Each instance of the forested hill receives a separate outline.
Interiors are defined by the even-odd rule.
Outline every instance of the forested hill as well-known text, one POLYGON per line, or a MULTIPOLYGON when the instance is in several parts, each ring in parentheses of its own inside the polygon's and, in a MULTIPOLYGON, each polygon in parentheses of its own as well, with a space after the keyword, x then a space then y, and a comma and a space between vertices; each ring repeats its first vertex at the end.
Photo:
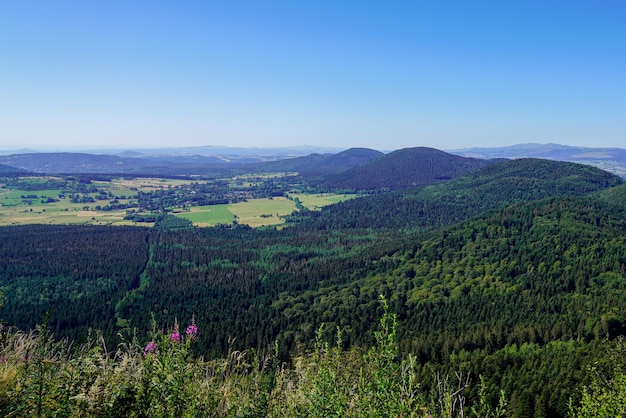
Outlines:
POLYGON ((534 202, 521 203, 434 233, 425 240, 416 235, 412 244, 403 244, 396 252, 385 255, 372 265, 368 274, 343 284, 284 294, 274 305, 293 321, 315 324, 323 320, 330 326, 341 325, 350 339, 353 332, 362 333, 364 318, 375 317, 371 298, 378 293, 388 295, 393 311, 399 314, 402 351, 416 354, 422 363, 439 364, 485 376, 490 386, 500 388, 525 407, 545 409, 547 416, 565 416, 569 398, 576 395, 572 388, 578 387, 587 375, 586 370, 597 360, 598 341, 626 334, 626 214, 624 207, 586 197, 558 197, 534 202))
POLYGON ((381 157, 385 154, 381 152, 365 148, 353 148, 334 154, 313 154, 306 156, 256 164, 247 165, 251 171, 274 172, 296 172, 305 177, 316 177, 339 173, 361 165, 381 157))
POLYGON ((595 194, 598 198, 614 204, 620 204, 626 206, 626 183, 622 184, 622 185, 608 189, 602 190, 595 194))
POLYGON ((409 190, 355 199, 327 207, 319 212, 308 212, 295 215, 292 222, 301 222, 308 228, 322 229, 369 228, 414 229, 426 230, 443 227, 469 218, 489 210, 502 208, 512 203, 535 200, 551 196, 581 196, 595 191, 604 190, 624 183, 621 178, 592 166, 538 159, 517 159, 492 164, 460 177, 436 184, 409 190))
POLYGON ((402 189, 439 182, 460 176, 490 164, 489 160, 461 157, 431 148, 423 147, 400 149, 365 164, 355 167, 340 174, 326 177, 325 183, 329 188, 366 191, 395 190, 402 189))

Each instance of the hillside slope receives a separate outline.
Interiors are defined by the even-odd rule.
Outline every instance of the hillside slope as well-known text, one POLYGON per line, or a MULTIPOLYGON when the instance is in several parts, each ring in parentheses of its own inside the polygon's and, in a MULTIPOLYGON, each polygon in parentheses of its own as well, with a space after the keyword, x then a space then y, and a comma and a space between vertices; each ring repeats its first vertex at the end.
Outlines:
POLYGON ((584 382, 586 368, 592 366, 595 347, 604 339, 626 334, 626 320, 623 313, 626 309, 626 212, 624 207, 586 197, 559 197, 533 202, 521 203, 434 233, 425 239, 416 234, 412 243, 406 242, 371 264, 366 277, 354 277, 352 281, 302 292, 284 293, 274 304, 284 316, 313 328, 322 320, 328 327, 341 326, 346 340, 367 331, 363 321, 375 317, 372 299, 378 294, 386 295, 400 322, 399 334, 402 351, 415 354, 421 363, 433 365, 425 370, 425 383, 433 369, 445 364, 445 370, 464 370, 484 377, 490 386, 501 388, 517 403, 522 394, 526 404, 549 411, 548 416, 564 416, 573 388, 584 382))
POLYGON ((422 229, 440 228, 475 216, 485 211, 502 208, 512 203, 535 200, 551 196, 579 196, 623 184, 623 180, 617 176, 587 165, 538 159, 519 159, 494 163, 453 180, 400 192, 382 194, 351 200, 327 207, 316 213, 304 213, 293 217, 292 222, 304 222, 309 228, 326 229, 363 228, 422 229))

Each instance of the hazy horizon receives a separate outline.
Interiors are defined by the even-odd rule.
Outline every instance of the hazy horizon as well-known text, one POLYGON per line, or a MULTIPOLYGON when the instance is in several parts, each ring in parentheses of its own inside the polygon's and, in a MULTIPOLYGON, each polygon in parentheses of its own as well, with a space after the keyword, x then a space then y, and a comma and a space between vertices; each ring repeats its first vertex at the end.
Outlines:
MULTIPOLYGON (((367 148, 369 147, 341 147, 306 145, 290 145, 270 147, 258 146, 230 146, 205 144, 205 145, 184 146, 128 147, 121 146, 103 147, 70 147, 6 148, 0 147, 0 155, 7 155, 33 152, 38 153, 47 153, 64 152, 71 153, 116 154, 125 152, 152 153, 162 155, 192 155, 200 150, 199 154, 216 155, 233 153, 243 155, 256 155, 264 151, 294 156, 298 155, 302 156, 317 152, 336 153, 352 148, 367 148), (188 154, 186 150, 193 151, 188 154), (286 154, 287 150, 292 152, 286 154)), ((619 149, 626 150, 626 147, 587 147, 553 143, 521 143, 501 146, 470 146, 452 149, 429 147, 446 152, 456 152, 469 151, 473 149, 503 149, 508 148, 520 150, 527 148, 533 151, 537 151, 544 146, 546 153, 551 146, 555 148, 566 147, 589 149, 619 149)), ((423 145, 417 145, 394 149, 370 148, 384 153, 396 151, 405 148, 423 147, 423 145)))
POLYGON ((343 149, 358 147, 386 150, 423 146, 446 150, 534 143, 588 147, 622 147, 626 138, 626 83, 622 80, 626 61, 626 3, 611 1, 592 3, 579 1, 479 2, 446 1, 382 2, 279 2, 144 2, 84 2, 80 1, 44 2, 27 0, 0 4, 0 49, 4 61, 0 69, 0 149, 68 150, 75 149, 141 149, 202 146, 259 147, 313 146, 343 149))

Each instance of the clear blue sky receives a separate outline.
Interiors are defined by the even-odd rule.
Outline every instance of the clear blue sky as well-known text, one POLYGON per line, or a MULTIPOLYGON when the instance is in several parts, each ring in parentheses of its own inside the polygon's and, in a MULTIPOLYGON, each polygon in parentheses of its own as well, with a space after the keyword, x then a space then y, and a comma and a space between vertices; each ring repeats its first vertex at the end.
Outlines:
POLYGON ((250 146, 314 145, 344 147, 360 146, 387 150, 416 146, 429 146, 445 150, 475 146, 495 146, 531 142, 626 148, 626 2, 622 0, 401 1, 295 0, 288 1, 186 0, 179 1, 3 0, 0 4, 0 148, 144 147, 211 145, 250 146))

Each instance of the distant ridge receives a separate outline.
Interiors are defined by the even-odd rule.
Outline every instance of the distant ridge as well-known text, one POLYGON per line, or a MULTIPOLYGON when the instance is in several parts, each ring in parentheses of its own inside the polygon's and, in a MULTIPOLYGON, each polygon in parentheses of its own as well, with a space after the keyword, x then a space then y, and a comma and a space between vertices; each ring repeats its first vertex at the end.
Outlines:
POLYGON ((560 161, 577 162, 592 165, 626 178, 626 149, 614 148, 576 147, 551 143, 545 144, 531 143, 508 146, 488 148, 484 147, 475 147, 463 149, 449 150, 450 153, 467 157, 482 158, 540 158, 560 161))
POLYGON ((343 172, 371 161, 384 156, 383 152, 365 148, 352 148, 335 154, 313 154, 306 156, 288 159, 283 159, 278 161, 263 163, 258 166, 261 169, 269 171, 281 171, 296 172, 305 177, 315 177, 343 172))
POLYGON ((379 151, 366 148, 352 148, 336 154, 330 155, 319 163, 317 167, 312 167, 301 172, 301 175, 305 176, 324 175, 342 172, 365 164, 384 156, 385 154, 379 151))
POLYGON ((454 154, 483 158, 541 158, 562 160, 565 159, 582 160, 591 158, 604 159, 612 159, 621 160, 626 162, 626 149, 614 148, 578 147, 564 145, 551 143, 546 144, 531 143, 513 145, 501 147, 475 147, 448 151, 454 154))
POLYGON ((187 157, 175 156, 168 156, 139 158, 128 152, 126 157, 111 155, 80 153, 56 152, 54 153, 15 154, 0 157, 0 164, 5 164, 36 173, 51 174, 61 173, 65 174, 88 173, 115 174, 164 175, 200 175, 217 174, 221 175, 228 174, 228 170, 224 168, 229 162, 217 157, 203 156, 191 156, 187 157))
POLYGON ((479 168, 484 167, 492 163, 488 160, 464 157, 447 153, 436 149, 425 147, 417 147, 398 150, 385 155, 366 164, 358 166, 340 174, 327 177, 325 184, 332 188, 341 188, 365 191, 380 190, 395 190, 431 184, 461 176, 479 168))
POLYGON ((3 164, 0 164, 0 173, 6 174, 15 173, 24 173, 24 170, 7 165, 3 164))
POLYGON ((32 149, 26 148, 22 148, 20 149, 0 149, 0 155, 22 154, 31 154, 39 152, 37 151, 32 149))
POLYGON ((186 154, 182 151, 148 156, 132 150, 122 151, 119 155, 70 152, 26 153, 0 155, 0 163, 38 173, 97 173, 120 174, 177 175, 196 175, 219 176, 255 172, 281 171, 296 172, 306 172, 308 176, 316 176, 325 173, 333 173, 340 172, 382 156, 382 152, 361 148, 357 148, 340 152, 336 154, 321 154, 317 153, 296 157, 283 155, 294 149, 275 149, 276 155, 267 149, 233 149, 226 149, 234 154, 213 154, 215 155, 186 154))
POLYGON ((171 156, 182 157, 201 156, 205 157, 226 156, 236 158, 242 157, 267 156, 274 158, 290 158, 308 155, 314 153, 325 154, 330 153, 334 154, 345 149, 341 147, 329 147, 308 145, 276 147, 243 147, 212 145, 203 145, 199 146, 179 146, 152 148, 88 148, 54 149, 0 149, 0 155, 44 153, 72 153, 102 155, 113 155, 123 157, 131 157, 146 158, 171 156))
POLYGON ((92 173, 111 172, 110 168, 114 167, 121 173, 131 170, 143 165, 138 159, 124 158, 108 155, 98 155, 83 153, 68 153, 60 152, 58 153, 46 153, 16 154, 0 157, 0 163, 12 166, 21 169, 38 173, 83 173, 88 172, 92 173))

